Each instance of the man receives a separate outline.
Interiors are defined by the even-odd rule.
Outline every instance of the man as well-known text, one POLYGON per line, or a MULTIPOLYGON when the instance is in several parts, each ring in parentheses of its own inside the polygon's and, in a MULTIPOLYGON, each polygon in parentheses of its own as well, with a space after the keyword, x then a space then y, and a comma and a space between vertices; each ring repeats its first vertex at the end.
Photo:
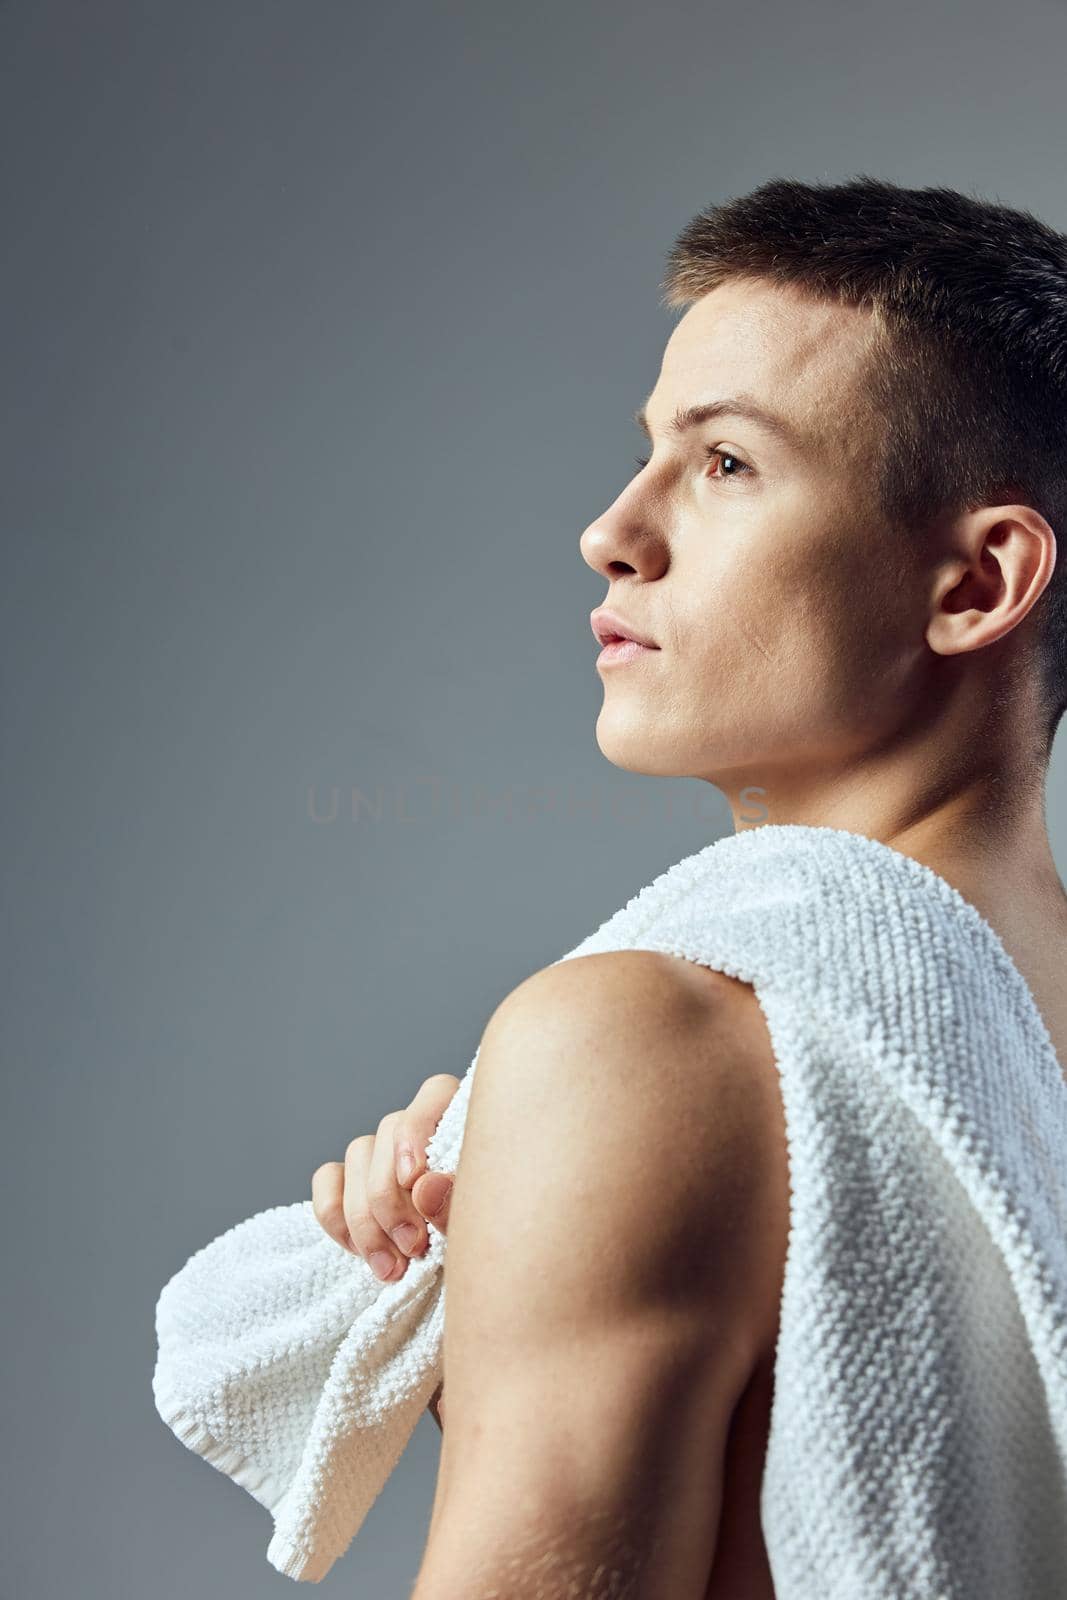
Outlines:
MULTIPOLYGON (((1062 1065, 1067 1058, 1067 901, 1045 830, 1044 783, 1052 740, 1067 699, 1067 575, 1056 561, 1056 532, 1067 506, 1062 444, 1067 416, 1067 241, 1033 218, 941 189, 912 191, 864 177, 834 187, 776 181, 692 221, 671 252, 667 303, 684 307, 639 418, 653 445, 647 462, 581 536, 582 558, 609 583, 599 637, 624 634, 651 647, 603 655, 599 748, 618 767, 702 779, 726 794, 738 829, 756 791, 770 823, 822 824, 867 834, 935 869, 987 918, 1028 983, 1062 1065)), ((759 1498, 789 1219, 788 1157, 774 1055, 751 987, 673 956, 633 950, 582 957, 535 973, 498 1006, 484 1033, 448 1230, 447 1413, 432 1524, 413 1600, 622 1595, 650 1600, 774 1595, 759 1526, 759 1498), (514 1199, 518 1150, 531 1177, 527 1201, 514 1199)))

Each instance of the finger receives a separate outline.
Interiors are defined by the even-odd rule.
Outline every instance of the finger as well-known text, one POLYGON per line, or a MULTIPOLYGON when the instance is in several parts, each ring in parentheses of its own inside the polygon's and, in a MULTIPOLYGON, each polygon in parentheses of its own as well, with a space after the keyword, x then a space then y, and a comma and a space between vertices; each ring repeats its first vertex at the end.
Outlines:
POLYGON ((343 1204, 345 1171, 344 1163, 338 1162, 327 1162, 315 1170, 311 1182, 313 1213, 325 1232, 351 1254, 356 1254, 350 1237, 343 1204))
POLYGON ((382 1281, 393 1282, 402 1277, 406 1268, 406 1259, 389 1238, 372 1211, 369 1193, 370 1173, 375 1150, 380 1141, 376 1135, 365 1135, 352 1140, 345 1152, 343 1208, 347 1230, 355 1249, 368 1263, 382 1281))
POLYGON ((399 1184, 396 1173, 396 1131, 405 1113, 398 1111, 387 1114, 380 1122, 364 1177, 367 1207, 374 1220, 404 1257, 422 1255, 430 1244, 427 1225, 414 1204, 410 1192, 399 1184))
POLYGON ((403 1188, 410 1190, 419 1177, 427 1171, 426 1148, 445 1110, 459 1088, 460 1079, 451 1074, 437 1074, 425 1080, 409 1105, 399 1116, 396 1132, 397 1179, 403 1188), (405 1152, 411 1156, 412 1162, 410 1169, 402 1169, 400 1163, 405 1152))
POLYGON ((453 1175, 429 1171, 418 1180, 412 1192, 412 1198, 421 1215, 443 1233, 447 1231, 449 1213, 454 1179, 453 1175))

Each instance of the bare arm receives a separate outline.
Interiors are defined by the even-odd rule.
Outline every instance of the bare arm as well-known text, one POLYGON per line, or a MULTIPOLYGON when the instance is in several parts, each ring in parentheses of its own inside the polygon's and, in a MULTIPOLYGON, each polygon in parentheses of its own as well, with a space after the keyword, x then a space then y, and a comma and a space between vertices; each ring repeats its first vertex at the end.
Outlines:
POLYGON ((700 1600, 714 1559, 729 1420, 757 1360, 767 1303, 766 1251, 751 1247, 763 1224, 761 1193, 767 1141, 741 1046, 729 1031, 719 993, 678 972, 679 958, 629 951, 574 959, 533 975, 496 1010, 485 1032, 468 1114, 450 1223, 444 1354, 449 1396, 432 1522, 413 1600, 518 1600, 626 1593, 633 1600, 700 1600), (512 1204, 518 1171, 529 1175, 529 1198, 512 1204))

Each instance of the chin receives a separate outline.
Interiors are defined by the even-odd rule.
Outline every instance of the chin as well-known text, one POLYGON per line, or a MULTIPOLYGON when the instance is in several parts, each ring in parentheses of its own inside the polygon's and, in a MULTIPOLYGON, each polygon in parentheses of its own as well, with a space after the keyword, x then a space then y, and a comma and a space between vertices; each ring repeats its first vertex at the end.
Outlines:
POLYGON ((652 776, 677 777, 689 775, 689 769, 655 732, 639 719, 604 718, 603 712, 597 723, 596 736, 599 749, 608 761, 621 769, 652 776))

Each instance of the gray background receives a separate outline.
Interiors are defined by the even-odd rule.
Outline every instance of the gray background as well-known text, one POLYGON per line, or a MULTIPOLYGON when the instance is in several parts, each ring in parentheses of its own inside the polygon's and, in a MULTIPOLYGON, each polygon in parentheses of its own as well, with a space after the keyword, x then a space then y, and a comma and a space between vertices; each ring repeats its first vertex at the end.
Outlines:
MULTIPOLYGON (((731 828, 722 797, 691 780, 656 780, 612 768, 594 742, 602 691, 586 614, 607 591, 578 555, 579 533, 617 492, 642 442, 628 417, 652 387, 674 318, 656 304, 665 250, 696 209, 776 175, 837 179, 865 169, 907 184, 953 183, 1066 222, 1063 102, 1067 9, 1058 4, 751 4, 364 5, 313 3, 0 4, 3 182, 3 814, 6 888, 3 1193, 6 1246, 2 1600, 290 1594, 265 1558, 271 1519, 248 1495, 179 1444, 155 1413, 150 1390, 157 1292, 194 1250, 258 1209, 308 1197, 311 1173, 438 1071, 465 1072, 486 1017, 510 987, 572 946, 651 877, 731 828)), ((428 1417, 324 1593, 401 1599, 419 1567, 432 1497, 439 1435, 428 1417)), ((1049 819, 1061 872, 1067 864, 1062 735, 1049 788, 1049 819)))

